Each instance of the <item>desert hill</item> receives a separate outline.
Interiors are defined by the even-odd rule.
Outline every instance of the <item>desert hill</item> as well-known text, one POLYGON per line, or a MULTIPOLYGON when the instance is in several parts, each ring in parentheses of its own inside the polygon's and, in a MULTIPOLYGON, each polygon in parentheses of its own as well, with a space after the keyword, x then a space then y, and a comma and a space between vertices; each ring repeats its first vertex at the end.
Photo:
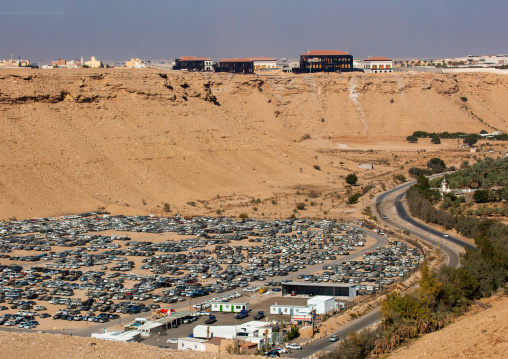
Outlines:
POLYGON ((406 151, 405 137, 415 130, 438 131, 508 131, 508 76, 484 74, 441 75, 431 74, 334 74, 245 76, 241 75, 164 72, 153 70, 90 69, 74 70, 17 70, 5 69, 0 72, 1 155, 0 160, 0 219, 47 216, 91 210, 101 207, 124 213, 160 213, 164 203, 169 203, 173 211, 192 213, 198 210, 192 205, 219 198, 237 201, 247 198, 279 196, 300 187, 325 188, 330 191, 344 189, 343 178, 360 161, 337 151, 349 140, 372 144, 385 141, 385 149, 398 148, 406 151))

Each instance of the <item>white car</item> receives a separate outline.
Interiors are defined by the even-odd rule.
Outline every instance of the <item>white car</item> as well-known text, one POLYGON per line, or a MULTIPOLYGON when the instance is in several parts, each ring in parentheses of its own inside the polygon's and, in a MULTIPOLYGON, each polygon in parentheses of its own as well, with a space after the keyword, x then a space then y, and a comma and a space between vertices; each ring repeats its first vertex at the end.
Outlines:
POLYGON ((444 238, 448 238, 450 236, 448 234, 444 233, 443 236, 444 238))
POLYGON ((178 344, 178 339, 174 338, 171 338, 167 340, 167 343, 170 344, 178 344))
POLYGON ((295 344, 288 344, 285 346, 289 349, 296 350, 301 350, 302 348, 303 347, 295 344))

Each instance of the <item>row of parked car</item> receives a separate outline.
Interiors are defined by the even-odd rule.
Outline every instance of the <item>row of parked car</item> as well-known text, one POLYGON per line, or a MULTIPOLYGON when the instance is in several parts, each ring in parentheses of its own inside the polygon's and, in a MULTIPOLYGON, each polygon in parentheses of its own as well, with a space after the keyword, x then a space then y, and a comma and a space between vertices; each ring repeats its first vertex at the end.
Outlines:
MULTIPOLYGON (((58 313, 52 318, 81 321, 111 320, 110 315, 129 315, 152 310, 163 303, 172 303, 215 293, 220 293, 250 286, 252 282, 276 279, 310 266, 335 261, 357 247, 363 246, 366 240, 366 231, 333 221, 297 220, 293 219, 270 221, 199 217, 186 219, 179 216, 164 218, 152 216, 111 216, 107 213, 94 212, 59 218, 44 218, 22 221, 0 222, 0 250, 5 258, 0 259, 0 300, 24 310, 29 310, 45 301, 64 306, 73 313, 58 313), (182 239, 162 241, 133 240, 124 232, 171 233, 180 235, 182 239), (30 267, 18 265, 24 261, 36 262, 30 267), (118 231, 119 235, 100 233, 112 230, 118 231), (86 293, 81 297, 76 297, 76 293, 86 293), (131 272, 135 269, 139 270, 137 275, 131 272)), ((341 267, 330 267, 321 280, 335 280, 352 278, 362 280, 351 273, 340 274, 341 267)), ((371 256, 369 265, 375 266, 387 259, 371 256)), ((383 256, 393 256, 395 265, 401 260, 396 254, 388 254, 383 256)), ((200 302, 200 309, 206 309, 210 301, 200 302)), ((374 272, 389 273, 376 267, 374 272)), ((365 268, 354 268, 361 272, 367 272, 365 268)), ((385 268, 393 266, 391 262, 385 264, 385 268)))

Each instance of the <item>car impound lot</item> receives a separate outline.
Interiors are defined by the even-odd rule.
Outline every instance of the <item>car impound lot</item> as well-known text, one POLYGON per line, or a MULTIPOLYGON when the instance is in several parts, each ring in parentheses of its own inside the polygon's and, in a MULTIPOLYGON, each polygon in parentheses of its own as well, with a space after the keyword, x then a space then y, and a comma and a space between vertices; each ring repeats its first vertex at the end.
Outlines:
MULTIPOLYGON (((281 281, 304 272, 300 280, 357 283, 360 294, 368 294, 395 279, 419 262, 419 253, 406 245, 398 242, 365 254, 363 260, 342 262, 350 253, 357 253, 374 240, 364 229, 332 221, 292 220, 270 221, 199 217, 190 219, 180 217, 162 218, 151 216, 110 216, 106 213, 87 213, 82 215, 0 223, 0 301, 9 308, 2 313, 10 314, 4 323, 29 321, 38 314, 17 315, 19 310, 37 313, 36 308, 47 318, 39 317, 37 329, 49 330, 59 328, 77 329, 107 323, 124 323, 136 316, 148 316, 159 307, 188 309, 197 311, 207 309, 211 299, 235 292, 245 295, 257 294, 258 288, 266 287, 269 296, 278 296, 281 281)), ((222 324, 220 315, 216 324, 222 324)))

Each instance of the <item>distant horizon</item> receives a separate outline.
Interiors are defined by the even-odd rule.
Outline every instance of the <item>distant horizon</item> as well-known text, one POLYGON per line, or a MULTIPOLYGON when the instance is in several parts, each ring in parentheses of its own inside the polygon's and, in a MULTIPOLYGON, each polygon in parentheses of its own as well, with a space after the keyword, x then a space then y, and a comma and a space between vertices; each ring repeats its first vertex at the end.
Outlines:
POLYGON ((167 60, 186 55, 204 56, 216 59, 256 56, 268 56, 276 58, 294 58, 311 49, 334 49, 346 51, 361 60, 371 56, 382 56, 394 59, 436 59, 508 53, 508 44, 504 36, 508 31, 508 2, 500 0, 481 2, 470 0, 429 0, 425 2, 409 2, 405 0, 363 0, 347 3, 330 0, 290 0, 243 2, 232 0, 188 0, 184 2, 172 0, 148 0, 141 2, 130 0, 88 1, 66 0, 51 0, 44 2, 33 0, 19 0, 0 4, 0 31, 3 35, 0 59, 18 58, 18 53, 22 58, 37 62, 48 62, 59 58, 68 60, 83 56, 86 60, 93 56, 104 61, 123 62, 135 57, 145 60, 156 59, 167 60))

